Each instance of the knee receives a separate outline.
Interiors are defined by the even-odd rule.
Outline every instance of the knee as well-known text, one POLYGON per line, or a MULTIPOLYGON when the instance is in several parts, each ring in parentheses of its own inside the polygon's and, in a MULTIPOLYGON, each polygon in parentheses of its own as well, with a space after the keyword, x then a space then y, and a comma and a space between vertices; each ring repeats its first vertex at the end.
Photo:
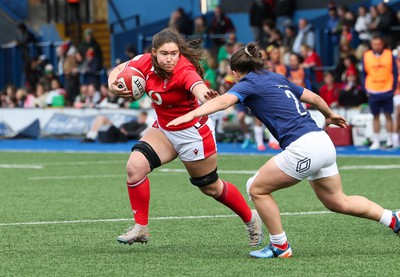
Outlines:
POLYGON ((223 188, 222 190, 222 186, 223 185, 219 186, 221 182, 218 179, 217 181, 209 185, 203 187, 199 187, 202 193, 206 195, 216 199, 217 198, 221 195, 223 188), (221 188, 221 189, 219 188, 220 186, 221 188))
POLYGON ((246 189, 250 199, 256 199, 260 197, 260 195, 265 194, 265 187, 263 190, 259 184, 256 179, 259 174, 258 170, 255 175, 248 179, 247 183, 246 184, 246 189))
POLYGON ((205 194, 214 198, 217 198, 221 193, 223 189, 222 180, 221 182, 217 173, 217 167, 216 169, 209 173, 203 176, 199 177, 191 177, 190 180, 192 184, 198 187, 205 194))
POLYGON ((127 182, 132 183, 138 182, 139 181, 143 179, 147 174, 145 166, 138 163, 130 159, 127 163, 126 165, 127 181, 127 182))
POLYGON ((268 194, 257 185, 257 183, 253 183, 249 188, 248 193, 252 200, 257 199, 261 196, 267 194, 268 194))

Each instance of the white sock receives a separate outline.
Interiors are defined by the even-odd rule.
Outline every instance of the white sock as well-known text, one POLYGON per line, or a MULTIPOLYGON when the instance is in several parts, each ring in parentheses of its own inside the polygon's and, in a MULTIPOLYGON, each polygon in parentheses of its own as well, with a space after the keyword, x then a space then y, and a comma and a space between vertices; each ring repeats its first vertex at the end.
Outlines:
POLYGON ((284 245, 287 241, 287 237, 285 232, 282 233, 277 235, 275 235, 269 234, 270 240, 271 243, 277 245, 284 245))
POLYGON ((398 147, 399 145, 399 134, 397 133, 392 133, 392 142, 394 147, 398 147))
POLYGON ((251 138, 251 133, 245 133, 244 136, 246 140, 250 140, 251 138))
POLYGON ((263 145, 263 135, 264 135, 263 131, 263 127, 261 126, 254 126, 254 131, 255 139, 257 146, 263 145))
POLYGON ((98 136, 98 132, 94 131, 89 131, 86 136, 87 138, 91 139, 96 140, 97 136, 98 136))
POLYGON ((392 219, 392 211, 386 209, 385 208, 381 218, 379 222, 380 223, 388 227, 389 227, 392 219))
POLYGON ((388 134, 386 142, 386 145, 392 145, 393 144, 392 139, 392 134, 388 134))
POLYGON ((379 133, 374 133, 373 136, 373 143, 378 144, 380 144, 379 133))

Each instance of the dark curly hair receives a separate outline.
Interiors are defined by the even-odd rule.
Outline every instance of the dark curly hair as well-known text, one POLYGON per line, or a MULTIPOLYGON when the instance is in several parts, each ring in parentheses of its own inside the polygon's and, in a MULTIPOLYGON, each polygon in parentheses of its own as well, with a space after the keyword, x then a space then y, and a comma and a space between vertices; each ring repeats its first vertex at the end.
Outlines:
MULTIPOLYGON (((201 40, 199 39, 186 41, 182 35, 175 30, 171 28, 166 28, 153 36, 152 43, 152 47, 156 50, 166 43, 174 43, 178 46, 180 53, 192 63, 196 69, 197 73, 203 78, 205 72, 200 62, 204 57, 204 52, 201 46, 201 40)), ((159 76, 163 79, 167 79, 171 77, 172 73, 166 71, 158 64, 157 59, 153 54, 152 56, 152 64, 158 76, 159 76)))

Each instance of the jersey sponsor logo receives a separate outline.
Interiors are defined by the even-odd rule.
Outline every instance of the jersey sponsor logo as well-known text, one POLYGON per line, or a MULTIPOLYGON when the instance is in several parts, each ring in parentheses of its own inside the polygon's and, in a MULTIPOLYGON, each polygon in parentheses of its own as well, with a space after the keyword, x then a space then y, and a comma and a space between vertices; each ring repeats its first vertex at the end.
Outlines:
POLYGON ((137 210, 132 210, 133 214, 135 215, 137 212, 137 210))
POLYGON ((162 100, 161 95, 153 90, 152 90, 148 92, 148 95, 152 100, 155 104, 160 105, 162 104, 162 100))
POLYGON ((194 149, 193 151, 195 155, 197 155, 199 151, 198 149, 194 149))
POLYGON ((307 157, 308 158, 305 158, 297 162, 296 171, 296 172, 301 173, 308 170, 309 168, 310 170, 311 160, 311 159, 307 157))
POLYGON ((289 86, 287 85, 276 85, 277 88, 289 88, 289 86))

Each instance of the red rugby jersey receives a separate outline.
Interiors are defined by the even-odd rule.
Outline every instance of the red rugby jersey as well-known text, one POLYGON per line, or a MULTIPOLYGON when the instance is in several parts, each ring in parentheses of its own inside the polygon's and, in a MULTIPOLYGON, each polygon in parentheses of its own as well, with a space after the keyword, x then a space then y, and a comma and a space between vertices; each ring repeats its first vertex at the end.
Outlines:
POLYGON ((166 124, 172 120, 192 110, 196 109, 199 105, 197 98, 193 95, 192 90, 196 84, 203 83, 203 79, 198 75, 194 66, 182 55, 174 69, 171 78, 163 80, 155 73, 151 63, 151 54, 145 54, 136 57, 129 61, 128 65, 136 68, 142 72, 146 79, 146 92, 153 102, 153 106, 156 112, 158 124, 164 129, 172 131, 185 129, 192 126, 200 120, 197 118, 190 122, 177 126, 166 127, 166 124))

